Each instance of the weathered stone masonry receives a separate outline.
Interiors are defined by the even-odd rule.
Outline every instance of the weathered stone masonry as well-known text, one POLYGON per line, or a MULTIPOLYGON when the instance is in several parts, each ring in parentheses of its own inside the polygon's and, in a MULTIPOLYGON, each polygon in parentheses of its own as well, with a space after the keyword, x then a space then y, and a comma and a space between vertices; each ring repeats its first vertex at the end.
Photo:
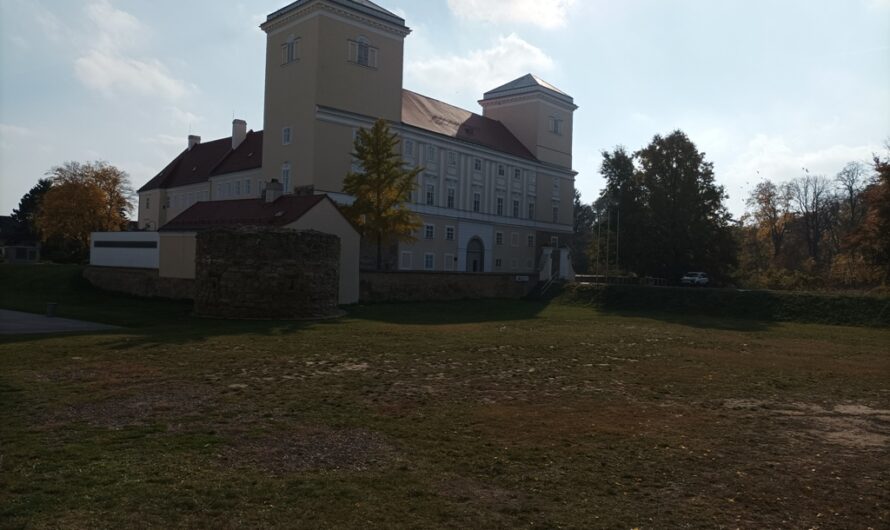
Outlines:
POLYGON ((267 319, 306 319, 330 317, 338 314, 340 241, 338 237, 313 231, 299 232, 281 229, 255 228, 228 228, 198 233, 195 294, 195 313, 202 316, 224 318, 267 319))

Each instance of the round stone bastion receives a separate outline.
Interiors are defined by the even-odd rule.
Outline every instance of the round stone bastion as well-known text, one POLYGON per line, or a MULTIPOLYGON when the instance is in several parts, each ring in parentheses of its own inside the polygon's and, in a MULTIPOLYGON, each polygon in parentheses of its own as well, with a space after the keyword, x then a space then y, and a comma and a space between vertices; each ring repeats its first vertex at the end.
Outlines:
POLYGON ((311 231, 297 231, 274 228, 249 227, 211 229, 197 234, 196 258, 195 313, 203 317, 233 319, 285 320, 321 319, 338 316, 340 253, 340 241, 337 236, 311 231))

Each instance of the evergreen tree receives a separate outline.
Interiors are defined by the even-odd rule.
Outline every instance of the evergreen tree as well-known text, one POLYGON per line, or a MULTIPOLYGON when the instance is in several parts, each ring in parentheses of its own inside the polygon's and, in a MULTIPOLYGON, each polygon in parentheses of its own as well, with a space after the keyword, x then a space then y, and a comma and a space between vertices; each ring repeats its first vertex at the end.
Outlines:
POLYGON ((18 208, 14 209, 11 216, 17 225, 16 237, 23 240, 35 240, 38 236, 36 225, 36 219, 41 200, 51 186, 52 182, 49 178, 43 178, 38 181, 20 200, 18 208))
POLYGON ((414 240, 413 234, 420 228, 420 218, 409 209, 408 204, 416 187, 416 178, 424 168, 407 169, 404 161, 398 153, 399 137, 391 132, 385 120, 379 119, 370 130, 360 129, 355 141, 353 157, 360 163, 362 170, 358 172, 351 172, 345 177, 343 191, 355 197, 355 202, 345 209, 347 214, 359 228, 363 237, 372 237, 376 245, 377 271, 382 269, 382 247, 384 239, 395 238, 405 241, 414 240))

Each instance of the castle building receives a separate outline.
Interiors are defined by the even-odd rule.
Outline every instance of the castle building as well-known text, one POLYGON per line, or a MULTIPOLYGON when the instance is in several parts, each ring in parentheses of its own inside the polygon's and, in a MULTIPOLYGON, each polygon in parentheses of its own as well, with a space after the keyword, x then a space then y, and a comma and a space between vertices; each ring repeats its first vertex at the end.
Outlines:
POLYGON ((156 231, 198 202, 260 198, 266 185, 274 179, 283 184, 286 193, 309 190, 346 204, 353 200, 341 191, 346 173, 358 169, 351 155, 357 131, 383 117, 400 137, 403 158, 409 165, 423 168, 411 206, 424 222, 414 242, 399 243, 393 264, 401 270, 532 274, 549 265, 560 275, 570 274, 567 244, 572 234, 575 172, 572 167, 573 98, 530 73, 485 93, 480 102, 482 114, 474 113, 403 88, 404 42, 410 31, 402 18, 367 0, 299 0, 269 15, 261 28, 267 33, 264 120, 263 131, 248 131, 246 122, 234 120, 231 137, 204 143, 190 135, 187 148, 139 191, 139 228, 156 231))

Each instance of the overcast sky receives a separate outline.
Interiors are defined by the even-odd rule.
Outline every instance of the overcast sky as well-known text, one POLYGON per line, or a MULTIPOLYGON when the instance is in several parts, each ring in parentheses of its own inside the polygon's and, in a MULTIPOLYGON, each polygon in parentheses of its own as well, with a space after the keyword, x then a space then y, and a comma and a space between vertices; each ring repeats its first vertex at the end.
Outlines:
MULTIPOLYGON (((727 187, 730 209, 739 216, 748 191, 761 176, 783 181, 800 175, 802 168, 832 176, 850 160, 868 161, 890 136, 890 0, 379 0, 381 5, 405 17, 413 32, 406 41, 405 87, 474 111, 483 92, 531 71, 575 97, 575 167, 580 173, 576 184, 588 202, 596 198, 603 182, 598 173, 602 151, 621 144, 635 151, 657 134, 682 128, 715 165, 717 181, 727 187)), ((0 0, 0 214, 6 214, 47 169, 66 160, 106 160, 127 171, 138 189, 183 149, 190 131, 208 140, 230 135, 232 115, 246 119, 250 128, 262 129, 264 36, 258 26, 267 14, 285 5, 287 0, 0 0)))

